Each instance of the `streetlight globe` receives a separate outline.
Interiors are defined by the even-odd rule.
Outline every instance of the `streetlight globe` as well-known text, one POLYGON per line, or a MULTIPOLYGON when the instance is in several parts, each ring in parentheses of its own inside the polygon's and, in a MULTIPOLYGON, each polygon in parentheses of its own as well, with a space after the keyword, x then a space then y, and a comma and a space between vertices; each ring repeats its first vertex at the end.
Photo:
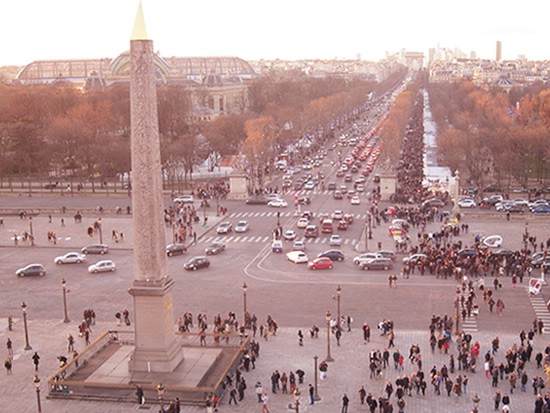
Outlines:
POLYGON ((340 285, 338 285, 336 291, 338 295, 340 295, 342 291, 342 289, 340 285))
POLYGON ((243 282, 242 287, 242 291, 246 293, 247 291, 248 286, 247 286, 246 282, 243 282))
POLYGON ((26 312, 27 306, 25 302, 22 302, 21 307, 22 311, 25 312, 26 312))
POLYGON ((327 322, 331 320, 331 315, 330 311, 327 311, 325 315, 325 318, 327 322))
POLYGON ((301 393, 298 388, 296 388, 293 393, 293 397, 296 402, 300 401, 301 393))
POLYGON ((66 288, 67 283, 65 279, 63 277, 61 281, 62 288, 66 288))
POLYGON ((32 380, 36 388, 39 389, 40 387, 41 380, 40 379, 37 375, 35 375, 32 380))

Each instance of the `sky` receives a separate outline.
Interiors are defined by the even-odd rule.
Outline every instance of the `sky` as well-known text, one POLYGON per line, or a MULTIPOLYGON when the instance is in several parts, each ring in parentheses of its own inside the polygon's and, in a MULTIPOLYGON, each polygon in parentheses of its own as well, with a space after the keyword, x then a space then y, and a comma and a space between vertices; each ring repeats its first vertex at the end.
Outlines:
MULTIPOLYGON (((386 51, 394 54, 402 49, 427 53, 430 47, 459 48, 468 55, 472 50, 481 58, 495 59, 496 40, 502 41, 503 59, 515 59, 521 54, 532 60, 550 59, 550 26, 547 22, 550 4, 547 0, 417 0, 276 0, 142 0, 147 32, 160 56, 235 56, 248 60, 281 58, 286 60, 309 59, 355 58, 359 55, 366 60, 384 59, 386 51)), ((24 65, 35 60, 52 60, 90 58, 114 58, 128 49, 139 0, 0 0, 0 65, 24 65)))

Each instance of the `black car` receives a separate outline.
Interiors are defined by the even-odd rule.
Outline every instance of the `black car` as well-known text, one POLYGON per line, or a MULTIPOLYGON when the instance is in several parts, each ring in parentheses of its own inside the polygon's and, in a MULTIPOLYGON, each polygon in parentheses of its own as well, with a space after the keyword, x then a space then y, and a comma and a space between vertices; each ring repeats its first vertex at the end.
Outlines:
POLYGON ((208 255, 215 255, 225 251, 225 244, 222 242, 214 242, 205 248, 205 253, 208 255))
POLYGON ((207 257, 203 256, 196 256, 198 257, 193 257, 190 261, 184 264, 184 269, 187 270, 192 271, 196 270, 200 268, 205 268, 209 267, 210 263, 210 262, 207 257))
POLYGON ((109 248, 107 245, 103 244, 94 244, 85 247, 81 249, 81 252, 85 254, 98 254, 102 255, 107 253, 109 252, 109 248))
POLYGON ((170 256, 176 255, 180 255, 184 254, 187 250, 186 246, 182 244, 176 243, 175 244, 171 244, 167 245, 166 250, 167 256, 172 257, 170 256))
POLYGON ((493 254, 494 255, 502 257, 507 257, 511 256, 515 254, 515 251, 506 249, 501 249, 494 251, 493 254))
POLYGON ((30 264, 25 267, 21 268, 16 271, 16 276, 20 277, 29 276, 43 276, 46 274, 46 270, 42 264, 30 264))
POLYGON ((363 270, 387 270, 393 268, 393 261, 389 258, 373 258, 365 261, 360 264, 360 268, 363 270))
POLYGON ((317 258, 323 257, 327 257, 331 259, 333 261, 343 261, 345 257, 345 256, 342 251, 338 250, 327 250, 317 255, 317 258))
POLYGON ((461 249, 458 253, 458 256, 462 258, 473 257, 475 257, 478 253, 476 249, 472 248, 463 248, 465 249, 461 249))
POLYGON ((256 196, 258 197, 252 197, 248 199, 247 198, 246 204, 257 205, 267 205, 268 201, 269 200, 265 197, 261 196, 256 196))
POLYGON ((514 204, 510 206, 506 211, 510 213, 518 213, 522 214, 525 213, 525 209, 523 206, 514 204))

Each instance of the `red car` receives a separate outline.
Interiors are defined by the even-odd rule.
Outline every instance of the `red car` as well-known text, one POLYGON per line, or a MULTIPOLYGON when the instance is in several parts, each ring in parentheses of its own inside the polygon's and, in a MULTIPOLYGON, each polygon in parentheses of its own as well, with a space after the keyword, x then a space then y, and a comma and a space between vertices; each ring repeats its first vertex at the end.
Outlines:
POLYGON ((331 259, 326 257, 321 257, 313 260, 308 263, 308 269, 312 270, 321 269, 332 269, 333 267, 333 263, 331 259))

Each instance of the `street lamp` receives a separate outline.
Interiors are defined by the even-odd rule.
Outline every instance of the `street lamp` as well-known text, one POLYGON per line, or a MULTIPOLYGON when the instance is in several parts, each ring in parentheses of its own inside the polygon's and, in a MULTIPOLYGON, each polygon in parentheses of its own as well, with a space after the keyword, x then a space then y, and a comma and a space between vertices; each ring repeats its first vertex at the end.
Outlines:
POLYGON ((293 397, 295 402, 295 413, 299 413, 299 410, 301 393, 298 388, 296 388, 293 393, 293 397))
POLYGON ((26 312, 27 306, 25 302, 22 302, 21 307, 23 315, 24 326, 25 340, 25 350, 32 350, 32 348, 29 343, 28 332, 27 321, 26 312))
POLYGON ((29 228, 30 236, 31 246, 33 246, 35 245, 34 240, 33 229, 33 225, 32 216, 29 216, 28 220, 29 222, 29 228))
POLYGON ((99 236, 99 240, 100 244, 103 244, 102 229, 102 220, 100 217, 97 221, 98 227, 99 236))
POLYGON ((321 400, 321 399, 318 394, 318 358, 319 358, 316 354, 314 357, 314 400, 317 401, 321 400))
POLYGON ((331 315, 330 311, 327 311, 325 315, 326 322, 327 326, 327 356, 325 360, 325 362, 332 362, 335 360, 331 357, 330 348, 330 329, 331 315))
POLYGON ((161 382, 157 386, 157 390, 159 402, 160 403, 161 411, 164 412, 164 397, 166 389, 161 382))
POLYGON ((529 224, 527 220, 526 219, 525 223, 524 238, 524 249, 526 252, 528 248, 529 236, 528 226, 529 224))
POLYGON ((338 285, 336 291, 336 296, 333 296, 333 300, 334 298, 337 302, 337 327, 340 328, 341 322, 341 295, 342 289, 340 285, 338 285))
POLYGON ((246 323, 247 319, 247 291, 248 287, 245 281, 242 285, 243 299, 243 318, 245 325, 245 327, 247 327, 246 323))
POLYGON ((64 317, 63 322, 65 323, 69 323, 70 321, 69 317, 68 316, 67 299, 67 295, 68 291, 66 287, 67 287, 67 283, 65 279, 64 278, 61 280, 63 299, 64 317))
POLYGON ((33 379, 33 382, 35 386, 36 390, 37 401, 38 413, 41 413, 42 411, 41 407, 40 390, 40 379, 36 374, 33 379))

